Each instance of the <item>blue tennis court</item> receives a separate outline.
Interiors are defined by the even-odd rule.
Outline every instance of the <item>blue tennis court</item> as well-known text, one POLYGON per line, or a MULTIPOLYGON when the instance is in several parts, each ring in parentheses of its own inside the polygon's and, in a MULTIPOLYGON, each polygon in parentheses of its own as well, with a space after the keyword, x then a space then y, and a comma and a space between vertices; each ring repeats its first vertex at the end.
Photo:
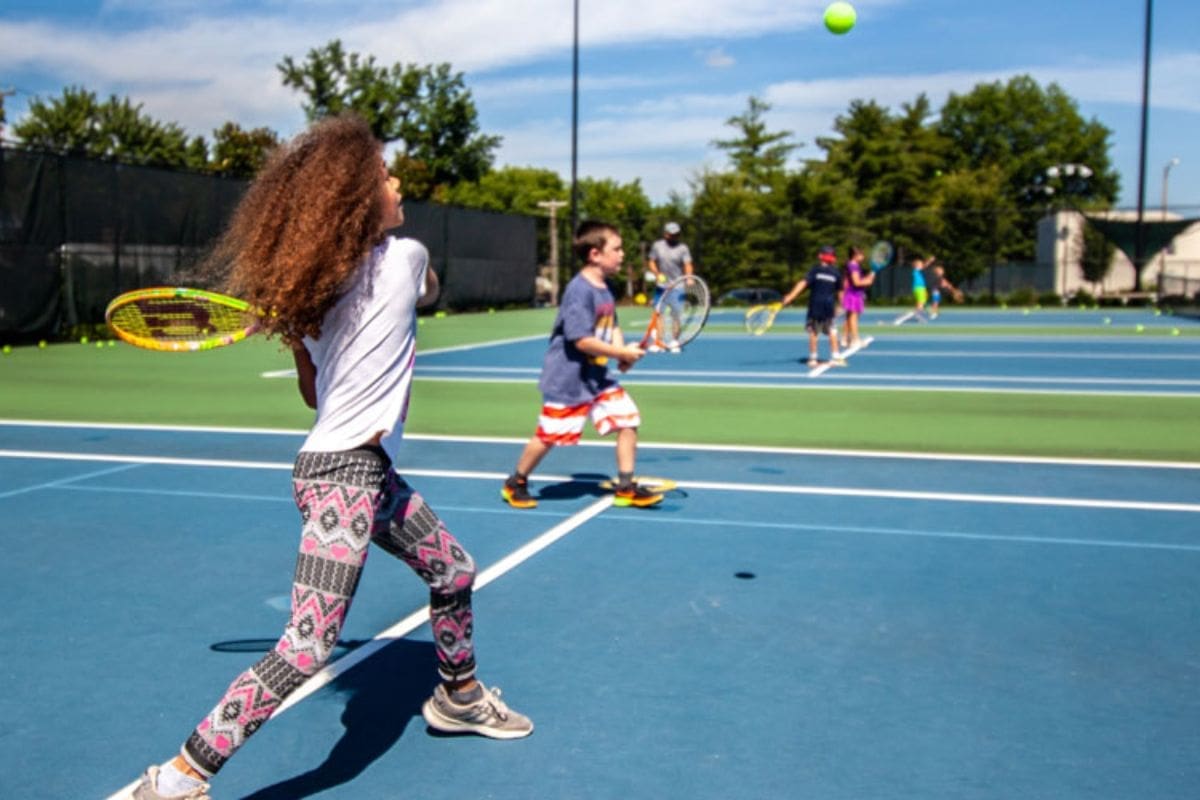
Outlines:
MULTIPOLYGON (((789 308, 780 313, 774 330, 765 336, 752 337, 740 330, 744 309, 717 309, 700 345, 678 355, 649 355, 621 380, 627 384, 700 384, 713 386, 988 391, 1200 396, 1200 338, 1161 334, 1173 330, 1198 328, 1196 320, 1159 315, 1149 309, 1093 311, 1038 311, 1028 315, 1019 310, 951 310, 924 327, 931 331, 956 324, 976 329, 996 326, 996 333, 927 336, 904 333, 918 324, 893 325, 896 309, 868 312, 861 328, 871 344, 850 354, 847 368, 807 367, 808 342, 803 330, 805 310, 789 308), (1022 329, 1086 325, 1103 332, 1103 318, 1129 333, 1142 325, 1146 336, 1077 335, 1024 333, 1022 329)), ((536 381, 544 348, 544 336, 480 346, 456 348, 421 355, 416 374, 424 379, 536 381)), ((638 311, 631 311, 623 325, 638 330, 638 311)), ((828 359, 828 341, 820 341, 820 358, 828 359)))
MULTIPOLYGON (((611 472, 611 447, 589 445, 553 454, 533 485, 542 502, 533 512, 509 509, 497 495, 521 443, 515 440, 412 437, 400 465, 482 567, 476 599, 480 673, 538 725, 532 738, 510 742, 442 736, 427 730, 418 709, 435 682, 423 584, 381 550, 372 553, 336 659, 233 759, 214 787, 217 797, 491 798, 742 797, 1193 797, 1200 782, 1200 642, 1195 618, 1200 602, 1200 465, 646 445, 639 460, 643 473, 674 476, 681 484, 657 510, 616 509, 595 483, 611 472)), ((167 759, 235 674, 272 646, 284 622, 298 529, 288 476, 301 433, 60 424, 0 423, 0 494, 12 606, 4 617, 7 739, 0 796, 37 798, 110 797, 153 762, 167 759)))

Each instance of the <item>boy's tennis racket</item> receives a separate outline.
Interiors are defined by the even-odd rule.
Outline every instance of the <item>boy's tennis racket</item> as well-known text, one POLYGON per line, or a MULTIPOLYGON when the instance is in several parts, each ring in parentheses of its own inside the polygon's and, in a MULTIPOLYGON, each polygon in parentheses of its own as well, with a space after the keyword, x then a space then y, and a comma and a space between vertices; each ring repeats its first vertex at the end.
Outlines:
POLYGON ((748 333, 755 335, 762 335, 772 326, 776 316, 783 306, 779 302, 768 304, 751 306, 745 313, 745 327, 748 333))
POLYGON ((889 242, 881 240, 873 245, 869 253, 868 258, 869 264, 872 270, 877 272, 890 265, 894 257, 894 248, 889 242))
POLYGON ((706 283, 698 277, 685 275, 676 278, 663 287, 661 295, 656 302, 644 336, 639 345, 644 350, 653 344, 666 348, 685 346, 699 335, 707 321, 711 305, 711 297, 706 283))
MULTIPOLYGON (((661 493, 665 493, 674 490, 678 488, 676 480, 661 477, 639 476, 634 476, 634 483, 650 491, 661 493)), ((616 481, 612 479, 607 479, 599 482, 598 487, 603 490, 610 491, 616 489, 616 481)))
POLYGON ((176 352, 206 350, 239 342, 257 331, 261 314, 246 301, 213 292, 183 287, 156 287, 136 290, 122 294, 111 301, 106 310, 106 322, 120 339, 135 346, 152 350, 176 352))

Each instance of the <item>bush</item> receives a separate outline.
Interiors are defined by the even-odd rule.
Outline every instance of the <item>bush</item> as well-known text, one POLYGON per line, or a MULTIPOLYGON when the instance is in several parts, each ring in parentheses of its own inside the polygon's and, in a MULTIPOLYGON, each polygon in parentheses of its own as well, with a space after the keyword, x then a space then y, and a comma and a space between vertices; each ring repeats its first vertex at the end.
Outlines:
POLYGON ((1037 296, 1034 290, 1028 287, 1024 287, 1014 291, 1008 295, 1005 301, 1008 305, 1017 306, 1034 306, 1037 302, 1037 296))
POLYGON ((1037 299, 1037 303, 1041 306, 1046 307, 1060 307, 1065 305, 1063 297, 1053 292, 1040 294, 1037 299))
POLYGON ((1096 304, 1096 300, 1094 296, 1085 290, 1080 289, 1070 298, 1069 305, 1074 306, 1088 308, 1096 304))

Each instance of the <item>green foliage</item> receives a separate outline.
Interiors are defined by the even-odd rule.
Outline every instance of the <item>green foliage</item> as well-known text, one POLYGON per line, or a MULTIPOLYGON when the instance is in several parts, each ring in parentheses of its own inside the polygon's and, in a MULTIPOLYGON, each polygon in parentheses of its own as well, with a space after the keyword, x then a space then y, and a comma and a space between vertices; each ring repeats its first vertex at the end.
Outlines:
POLYGON ((1090 225, 1085 225, 1083 232, 1084 251, 1081 260, 1081 269, 1085 279, 1094 284, 1100 284, 1109 273, 1116 248, 1109 239, 1090 225))
POLYGON ((182 167, 202 166, 207 153, 194 140, 190 142, 182 129, 176 123, 161 123, 142 113, 142 106, 114 95, 102 103, 95 94, 80 87, 66 87, 61 97, 48 100, 33 98, 26 116, 14 127, 14 131, 27 145, 69 154, 98 158, 111 158, 127 163, 182 167))
POLYGON ((374 57, 345 52, 340 41, 335 39, 324 46, 310 50, 302 63, 287 55, 277 66, 285 84, 306 97, 302 106, 310 120, 351 111, 365 118, 380 141, 400 143, 392 164, 409 197, 442 199, 450 186, 461 181, 476 181, 489 171, 501 138, 480 133, 475 105, 460 73, 454 73, 448 63, 435 65, 393 64, 388 68, 377 64, 374 57))
POLYGON ((745 113, 728 118, 726 123, 740 134, 732 139, 714 141, 713 145, 727 152, 735 170, 754 188, 768 189, 783 175, 788 157, 798 146, 787 141, 793 135, 788 131, 769 132, 762 117, 771 109, 771 105, 751 95, 745 113))
MULTIPOLYGON (((531 167, 504 167, 489 172, 476 181, 462 182, 449 186, 441 199, 451 205, 505 213, 519 213, 543 218, 548 212, 537 203, 552 201, 564 201, 570 191, 560 176, 551 170, 531 167)), ((563 206, 556 214, 557 234, 559 238, 559 263, 570 266, 571 259, 565 231, 569 224, 567 207, 563 206)), ((539 263, 550 264, 549 223, 537 227, 539 263)))
POLYGON ((228 122, 220 128, 213 131, 214 139, 211 167, 213 171, 236 177, 253 177, 264 164, 270 151, 281 143, 275 132, 268 128, 262 127, 247 131, 234 122, 228 122))

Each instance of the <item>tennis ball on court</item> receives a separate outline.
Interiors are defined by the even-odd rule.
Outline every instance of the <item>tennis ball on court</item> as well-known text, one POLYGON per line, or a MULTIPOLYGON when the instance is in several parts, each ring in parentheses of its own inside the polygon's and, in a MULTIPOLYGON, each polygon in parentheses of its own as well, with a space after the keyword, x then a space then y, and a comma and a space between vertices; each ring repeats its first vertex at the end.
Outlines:
POLYGON ((105 345, 103 341, 97 341, 96 340, 95 345, 97 349, 103 349, 105 345))
POLYGON ((1144 332, 1146 327, 1142 324, 1137 324, 1135 330, 1139 333, 1144 332))
POLYGON ((111 348, 116 346, 116 340, 111 339, 107 341, 107 346, 111 348))
POLYGON ((445 318, 447 315, 445 311, 437 311, 434 315, 437 319, 445 318))
POLYGON ((1104 317, 1103 320, 1103 324, 1108 325, 1112 324, 1111 323, 1111 318, 1109 317, 1104 317))
POLYGON ((39 349, 45 349, 47 346, 47 342, 44 340, 40 340, 37 345, 39 349))
POLYGON ((490 314, 495 314, 496 312, 495 308, 489 308, 487 313, 490 314))
POLYGON ((1162 313, 1161 310, 1156 308, 1154 311, 1154 316, 1161 316, 1162 313))
POLYGON ((86 336, 82 336, 80 339, 80 343, 85 345, 89 343, 89 338, 86 336))
POLYGON ((13 348, 9 345, 4 345, 2 349, 3 354, 7 355, 11 353, 13 348))
POLYGON ((1003 303, 1003 301, 1000 305, 1000 308, 1003 309, 1007 309, 1007 303, 1003 303))
POLYGON ((1181 332, 1179 328, 1172 328, 1171 333, 1172 336, 1179 336, 1181 332))
POLYGON ((1027 308, 1023 308, 1022 310, 1022 314, 1025 315, 1029 315, 1031 310, 1027 308))
POLYGON ((840 1, 831 3, 825 10, 823 20, 826 27, 830 32, 839 35, 849 32, 854 26, 856 22, 856 11, 850 3, 840 1))

